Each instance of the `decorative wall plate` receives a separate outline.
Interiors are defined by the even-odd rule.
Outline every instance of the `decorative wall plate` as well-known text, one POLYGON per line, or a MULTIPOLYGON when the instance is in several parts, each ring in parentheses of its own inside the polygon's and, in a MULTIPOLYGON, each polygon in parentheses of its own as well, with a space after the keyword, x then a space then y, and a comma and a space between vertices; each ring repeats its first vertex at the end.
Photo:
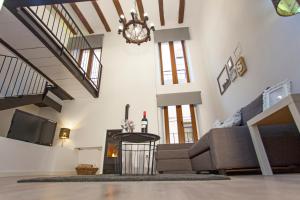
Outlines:
POLYGON ((241 56, 237 61, 235 67, 236 65, 236 69, 240 77, 241 76, 242 76, 246 73, 247 69, 247 68, 244 57, 241 56))

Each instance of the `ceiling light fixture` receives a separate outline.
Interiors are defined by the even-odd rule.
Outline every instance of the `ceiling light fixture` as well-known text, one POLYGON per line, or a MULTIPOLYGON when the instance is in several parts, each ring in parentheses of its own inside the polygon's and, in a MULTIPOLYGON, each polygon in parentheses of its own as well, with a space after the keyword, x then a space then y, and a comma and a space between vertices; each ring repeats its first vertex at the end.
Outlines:
POLYGON ((277 12, 280 16, 290 16, 294 15, 298 13, 300 13, 300 0, 272 0, 273 3, 277 12))
POLYGON ((4 0, 0 0, 0 10, 1 10, 4 3, 4 0))
MULTIPOLYGON (((135 9, 132 9, 130 12, 132 20, 126 21, 124 14, 120 16, 120 20, 118 21, 122 24, 119 26, 118 33, 122 34, 125 39, 127 43, 131 43, 140 45, 142 43, 147 42, 151 40, 151 31, 155 31, 155 28, 153 23, 150 24, 150 29, 148 26, 147 22, 149 18, 147 13, 144 13, 144 19, 142 20, 135 9)), ((135 8, 137 6, 136 1, 134 1, 135 8)))

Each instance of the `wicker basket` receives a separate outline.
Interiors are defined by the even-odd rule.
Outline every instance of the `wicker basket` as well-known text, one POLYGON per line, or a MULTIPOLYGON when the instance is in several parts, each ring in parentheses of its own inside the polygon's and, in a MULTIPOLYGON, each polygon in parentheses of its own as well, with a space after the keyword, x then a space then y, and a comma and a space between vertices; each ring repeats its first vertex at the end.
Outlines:
POLYGON ((81 164, 77 166, 76 169, 77 175, 95 175, 98 170, 98 168, 96 168, 92 165, 85 164, 81 164))

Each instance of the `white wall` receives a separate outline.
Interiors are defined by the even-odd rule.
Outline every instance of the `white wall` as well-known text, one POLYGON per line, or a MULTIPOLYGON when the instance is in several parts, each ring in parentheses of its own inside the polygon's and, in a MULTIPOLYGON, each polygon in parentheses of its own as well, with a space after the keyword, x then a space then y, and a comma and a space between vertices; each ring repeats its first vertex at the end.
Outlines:
MULTIPOLYGON (((177 87, 162 88, 159 84, 160 76, 158 72, 160 71, 159 60, 156 44, 149 42, 140 46, 126 44, 125 40, 117 34, 113 32, 105 35, 102 58, 103 72, 100 95, 99 99, 94 99, 89 96, 85 98, 78 98, 73 101, 68 101, 63 104, 63 110, 61 120, 63 126, 71 128, 75 146, 105 146, 106 131, 109 129, 118 129, 124 117, 125 106, 127 103, 131 105, 129 118, 133 120, 136 124, 136 130, 140 131, 140 121, 142 117, 142 113, 145 109, 148 113, 149 127, 149 131, 159 135, 163 137, 161 125, 161 114, 157 108, 156 97, 156 93, 167 93, 174 91, 179 91, 184 92, 191 91, 201 91, 203 95, 203 104, 199 106, 199 112, 200 116, 198 118, 201 135, 211 128, 211 124, 215 118, 214 112, 215 102, 210 93, 210 88, 207 80, 207 76, 202 63, 202 59, 199 55, 201 48, 198 44, 201 35, 198 34, 198 29, 195 23, 195 27, 190 28, 192 40, 186 42, 187 51, 189 56, 189 63, 192 73, 192 82, 191 86, 186 86, 183 91, 177 87)), ((186 26, 194 25, 195 21, 191 21, 187 20, 186 26)), ((193 10, 195 15, 198 11, 193 10)), ((103 151, 101 161, 103 158, 103 151)))
MULTIPOLYGON (((294 92, 300 92, 299 68, 300 58, 298 54, 300 47, 300 40, 299 36, 300 28, 298 23, 300 16, 283 18, 276 15, 271 1, 251 0, 233 0, 229 2, 225 0, 194 0, 186 4, 186 9, 190 12, 186 14, 184 26, 190 26, 191 40, 186 42, 193 83, 187 90, 201 90, 203 104, 197 107, 200 136, 210 129, 214 120, 218 118, 224 118, 252 100, 266 87, 285 79, 291 79, 294 83, 294 92), (240 43, 248 66, 248 71, 243 78, 238 78, 222 97, 220 96, 216 79, 221 69, 233 52, 238 43, 240 43)), ((113 32, 105 35, 102 59, 103 67, 103 73, 100 96, 97 100, 88 96, 63 103, 63 112, 56 116, 60 127, 66 127, 71 128, 71 138, 63 149, 56 147, 53 150, 56 160, 50 160, 53 172, 63 169, 72 169, 76 164, 76 160, 73 156, 73 147, 84 146, 104 146, 106 133, 108 129, 120 128, 121 121, 124 117, 124 110, 127 103, 131 104, 130 113, 130 118, 136 122, 136 129, 140 130, 140 121, 144 110, 148 111, 149 131, 162 135, 162 128, 158 120, 163 118, 156 106, 156 93, 165 92, 171 90, 178 91, 178 88, 163 89, 158 86, 159 75, 157 47, 151 42, 138 46, 126 44, 122 37, 113 32), (70 149, 71 160, 67 160, 57 152, 61 150, 67 153, 70 149)), ((96 159, 103 160, 103 150, 96 159)), ((42 110, 38 114, 49 114, 49 111, 42 110)), ((47 155, 46 151, 42 155, 47 155)))
POLYGON ((0 137, 0 176, 17 175, 39 175, 63 173, 64 174, 75 173, 75 167, 77 164, 78 152, 74 150, 74 146, 71 139, 61 147, 61 142, 58 138, 58 133, 61 126, 57 112, 49 108, 41 108, 31 105, 29 106, 19 107, 18 109, 43 117, 56 121, 58 121, 58 124, 53 146, 49 147, 25 142, 11 139, 3 137, 7 134, 13 114, 16 109, 11 109, 0 112, 0 134, 2 137, 0 137))
MULTIPOLYGON (((131 105, 129 117, 136 123, 136 130, 140 131, 140 121, 144 110, 148 112, 149 128, 149 132, 158 134, 163 138, 162 128, 158 128, 161 124, 158 120, 162 120, 161 114, 157 108, 156 95, 160 90, 156 80, 161 78, 156 74, 159 69, 157 62, 158 58, 155 44, 151 42, 138 46, 127 44, 122 37, 115 33, 105 35, 102 58, 103 69, 103 73, 101 85, 100 97, 97 99, 87 96, 83 98, 78 98, 72 101, 65 101, 63 104, 63 111, 59 117, 61 126, 71 128, 71 140, 76 147, 95 147, 100 146, 104 148, 105 144, 106 131, 110 129, 119 129, 121 122, 124 118, 125 106, 127 103, 131 105)), ((209 129, 214 118, 211 110, 214 106, 213 99, 210 98, 207 86, 206 74, 202 70, 201 60, 198 55, 198 44, 194 42, 198 37, 191 27, 191 33, 194 38, 186 44, 187 48, 190 53, 190 64, 194 74, 193 86, 186 89, 188 92, 190 88, 203 91, 203 105, 199 106, 200 110, 199 125, 201 130, 200 134, 209 129)), ((104 151, 98 156, 102 163, 104 151)), ((163 92, 168 92, 171 90, 179 90, 173 87, 163 92)), ((100 171, 103 169, 100 164, 100 171)))
MULTIPOLYGON (((71 140, 66 143, 62 149, 61 142, 58 138, 58 133, 61 126, 60 120, 60 114, 49 108, 40 108, 36 106, 30 105, 16 108, 42 117, 44 117, 58 122, 53 147, 48 147, 5 138, 8 132, 15 109, 0 111, 0 176, 15 175, 40 174, 65 173, 70 173, 75 172, 75 167, 77 164, 78 152, 74 151, 74 145, 71 140)), ((14 56, 13 54, 0 44, 0 54, 14 56)))
MULTIPOLYGON (((188 54, 189 67, 192 73, 191 75, 192 81, 192 88, 196 88, 201 91, 202 104, 197 106, 197 117, 199 133, 199 136, 201 136, 208 132, 212 127, 213 122, 216 120, 218 111, 218 102, 214 95, 213 86, 211 82, 210 77, 209 67, 206 62, 205 48, 206 46, 203 42, 203 32, 204 30, 201 26, 202 20, 208 22, 211 20, 207 17, 202 16, 201 12, 203 5, 212 1, 205 1, 193 0, 190 2, 186 3, 186 10, 188 10, 188 14, 185 15, 185 22, 190 28, 191 40, 186 41, 187 54, 188 54)), ((213 11, 210 12, 214 13, 213 11)))
MULTIPOLYGON (((149 43, 139 46, 134 46, 126 43, 125 40, 116 33, 112 33, 105 36, 102 59, 103 68, 103 72, 100 97, 96 99, 89 95, 82 98, 78 98, 73 101, 64 101, 61 114, 52 113, 50 110, 39 109, 33 113, 43 116, 45 115, 58 122, 58 132, 60 127, 64 127, 71 128, 71 139, 61 148, 59 143, 49 151, 51 151, 56 160, 49 158, 49 166, 51 163, 52 168, 37 169, 32 166, 31 170, 50 171, 74 170, 77 161, 73 154, 78 154, 72 150, 75 147, 104 146, 106 133, 107 129, 116 129, 120 128, 121 121, 124 119, 125 105, 130 103, 130 119, 134 120, 136 124, 136 131, 140 130, 140 123, 143 111, 147 111, 149 123, 149 132, 158 133, 158 126, 156 101, 155 64, 155 52, 154 43, 149 43), (66 159, 57 153, 57 148, 61 151, 70 151, 70 157, 73 159, 66 159)), ((0 172, 17 171, 22 169, 22 162, 40 163, 44 161, 38 159, 43 155, 49 157, 48 152, 42 149, 43 147, 39 150, 32 144, 21 145, 17 140, 18 143, 12 147, 18 150, 15 154, 8 156, 0 153, 0 158, 11 159, 6 165, 1 163, 0 172), (18 166, 13 165, 14 160, 27 156, 18 155, 18 151, 27 152, 33 155, 28 161, 21 159, 18 166), (26 148, 35 149, 31 151, 26 151, 26 148), (39 153, 32 153, 36 151, 39 153)), ((0 116, 6 127, 11 119, 13 110, 9 111, 0 112, 0 116)), ((7 151, 7 149, 12 144, 8 142, 3 148, 1 152, 7 151)), ((96 159, 103 160, 103 150, 96 159)), ((24 171, 28 171, 30 167, 24 167, 24 171)), ((7 142, 7 139, 2 142, 7 142)), ((8 129, 8 127, 2 129, 8 129)))
MULTIPOLYGON (((109 129, 119 129, 125 114, 125 104, 130 104, 129 118, 136 123, 136 130, 140 131, 140 122, 142 118, 142 114, 144 110, 148 112, 149 128, 149 132, 158 133, 158 127, 156 101, 155 70, 155 53, 154 44, 150 43, 139 46, 135 46, 128 44, 116 33, 112 33, 105 36, 102 56, 103 72, 101 87, 100 97, 95 99, 88 96, 85 98, 78 98, 73 101, 64 102, 61 120, 64 126, 72 128, 71 134, 74 136, 74 142, 75 146, 102 146, 104 149, 105 143, 106 131, 109 129)), ((99 155, 102 161, 104 155, 99 155)))
MULTIPOLYGON (((136 130, 140 130, 140 121, 142 117, 142 113, 145 109, 148 113, 149 127, 149 131, 163 136, 161 124, 162 118, 160 110, 156 107, 156 93, 168 93, 176 91, 186 92, 191 91, 201 91, 203 95, 202 99, 204 103, 198 107, 200 115, 197 118, 200 129, 199 134, 201 135, 209 129, 214 118, 214 100, 211 96, 206 74, 201 56, 199 56, 201 50, 199 29, 195 19, 185 16, 186 23, 180 26, 190 26, 192 40, 186 42, 187 53, 189 56, 189 66, 191 70, 192 84, 182 88, 174 86, 174 87, 163 88, 159 86, 160 75, 158 50, 156 46, 152 41, 140 46, 127 44, 121 36, 114 32, 105 35, 102 58, 103 70, 100 96, 97 100, 89 96, 75 99, 74 101, 67 101, 63 102, 63 109, 61 114, 55 114, 48 110, 36 108, 39 111, 32 111, 36 114, 48 116, 58 122, 58 128, 63 127, 71 128, 71 139, 61 148, 57 138, 54 140, 58 143, 50 151, 51 156, 48 155, 48 151, 43 147, 36 147, 35 145, 3 139, 2 143, 8 143, 2 148, 17 148, 15 154, 8 157, 6 154, 0 154, 0 160, 2 156, 9 161, 4 166, 0 167, 0 171, 49 171, 53 172, 73 170, 76 164, 77 159, 72 149, 75 147, 102 146, 104 149, 106 132, 109 129, 118 129, 124 117, 125 104, 130 104, 130 119, 134 120, 136 124, 136 130), (39 163, 41 168, 37 168, 32 165, 22 168, 22 162, 39 163), (43 155, 49 158, 47 165, 40 165, 42 161, 43 155), (19 160, 18 166, 14 165, 14 160, 21 156, 27 160, 19 160), (17 154, 21 151, 28 152, 32 157, 17 154), (69 154, 70 159, 65 159, 64 154, 69 154), (53 168, 46 168, 49 164, 53 168), (17 143, 12 145, 13 141, 17 143), (57 159, 51 159, 52 156, 57 159), (32 150, 26 151, 27 148, 32 150)), ((12 115, 12 111, 7 111, 10 112, 9 118, 3 111, 3 122, 7 125, 12 115)), ((194 16, 198 15, 198 9, 191 9, 190 2, 187 9, 192 11, 191 15, 194 16)), ((95 159, 103 160, 103 151, 99 153, 99 159, 95 154, 95 159)), ((192 1, 197 4, 198 1, 192 1)))
POLYGON ((202 57, 203 65, 207 72, 212 90, 212 98, 216 99, 216 117, 223 118, 230 115, 238 109, 250 102, 262 92, 267 87, 289 78, 293 83, 293 92, 300 92, 300 81, 299 77, 300 69, 299 65, 300 61, 299 53, 300 51, 300 28, 299 23, 300 19, 300 15, 285 18, 277 15, 271 1, 265 0, 229 0, 211 0, 209 1, 199 1, 197 18, 198 20, 198 34, 201 35, 198 45, 202 47, 200 54, 202 57), (245 76, 236 80, 229 88, 223 96, 220 95, 216 80, 222 68, 228 60, 229 56, 233 56, 233 52, 239 42, 242 48, 242 53, 246 60, 248 71, 245 76))
POLYGON ((0 176, 19 175, 39 175, 56 174, 60 173, 65 174, 74 173, 74 167, 77 163, 77 155, 75 151, 70 149, 63 148, 57 147, 48 147, 24 142, 10 139, 2 137, 0 137, 0 176))

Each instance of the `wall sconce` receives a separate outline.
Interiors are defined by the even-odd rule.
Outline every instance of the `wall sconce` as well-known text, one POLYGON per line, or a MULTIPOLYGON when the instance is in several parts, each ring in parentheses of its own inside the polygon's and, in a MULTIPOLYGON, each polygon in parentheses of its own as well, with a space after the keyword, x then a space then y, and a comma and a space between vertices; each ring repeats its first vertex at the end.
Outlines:
POLYGON ((300 12, 300 0, 272 0, 273 3, 278 14, 278 15, 283 16, 291 16, 296 14, 300 12))
POLYGON ((1 10, 4 3, 4 0, 0 0, 0 10, 1 10))
POLYGON ((61 128, 60 131, 59 135, 59 139, 62 139, 62 147, 64 142, 67 138, 68 140, 70 136, 70 131, 72 131, 68 128, 61 128))

